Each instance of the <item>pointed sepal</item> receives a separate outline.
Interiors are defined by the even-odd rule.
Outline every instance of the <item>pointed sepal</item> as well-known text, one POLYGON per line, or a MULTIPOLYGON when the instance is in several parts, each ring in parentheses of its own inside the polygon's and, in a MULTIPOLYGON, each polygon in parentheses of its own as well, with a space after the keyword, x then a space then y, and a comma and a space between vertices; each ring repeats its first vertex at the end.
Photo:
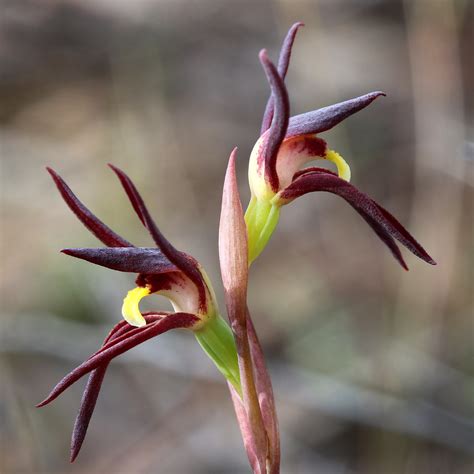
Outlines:
POLYGON ((329 130, 347 118, 363 109, 372 103, 376 98, 387 95, 383 92, 377 91, 339 103, 328 106, 320 109, 294 116, 290 118, 288 128, 286 134, 286 138, 302 135, 311 134, 317 134, 329 130))
POLYGON ((87 433, 90 421, 96 405, 99 394, 109 363, 106 362, 93 371, 89 376, 85 390, 83 394, 79 411, 75 421, 71 439, 70 458, 71 463, 75 461, 79 453, 87 433))
POLYGON ((368 196, 346 181, 336 176, 332 173, 322 172, 314 172, 301 175, 279 194, 278 198, 281 205, 288 203, 305 194, 318 191, 325 191, 338 195, 348 202, 371 226, 379 237, 389 248, 394 256, 405 269, 406 265, 395 243, 393 239, 397 240, 415 255, 429 264, 435 265, 436 263, 410 233, 399 223, 397 219, 368 196))
POLYGON ((99 219, 79 200, 59 174, 47 166, 47 170, 53 179, 61 195, 68 206, 88 230, 106 245, 110 247, 132 247, 133 245, 114 232, 105 224, 99 219))
MULTIPOLYGON (((77 415, 74 426, 71 439, 70 458, 71 463, 75 461, 79 453, 85 438, 98 398, 99 394, 109 363, 105 362, 90 373, 82 398, 80 408, 77 415)), ((121 338, 134 328, 125 321, 121 321, 115 325, 106 338, 103 343, 103 349, 111 341, 121 338)), ((163 318, 161 314, 145 313, 144 316, 149 324, 163 318)))
POLYGON ((123 272, 150 274, 160 274, 180 271, 178 267, 169 261, 167 257, 158 249, 154 248, 122 247, 116 247, 114 248, 72 248, 60 250, 62 253, 111 269, 123 272))
POLYGON ((106 349, 99 351, 63 378, 53 389, 46 399, 37 405, 37 407, 45 406, 54 400, 70 386, 85 375, 95 369, 136 346, 148 340, 172 329, 181 328, 191 328, 201 320, 193 314, 183 313, 173 313, 166 317, 141 327, 132 329, 125 338, 117 342, 111 341, 106 349))
POLYGON ((288 94, 283 80, 279 74, 276 68, 269 58, 266 50, 262 50, 259 55, 260 60, 265 72, 271 88, 274 105, 274 113, 270 127, 265 138, 265 143, 263 153, 261 159, 263 160, 266 180, 275 193, 279 187, 279 181, 276 168, 276 161, 279 149, 282 142, 285 137, 289 121, 290 108, 288 94))
MULTIPOLYGON (((283 42, 280 52, 277 70, 281 78, 284 80, 286 76, 288 69, 292 51, 293 44, 297 33, 298 29, 305 24, 301 22, 297 22, 291 26, 283 42)), ((270 126, 272 121, 274 110, 274 101, 271 93, 267 103, 262 121, 261 134, 263 134, 270 126)))

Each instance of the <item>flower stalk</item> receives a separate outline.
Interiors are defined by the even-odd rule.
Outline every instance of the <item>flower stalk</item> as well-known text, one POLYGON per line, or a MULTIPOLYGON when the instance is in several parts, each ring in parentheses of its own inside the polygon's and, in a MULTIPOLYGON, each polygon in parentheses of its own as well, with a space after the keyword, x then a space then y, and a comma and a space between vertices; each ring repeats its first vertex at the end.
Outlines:
POLYGON ((233 387, 241 398, 242 392, 236 344, 232 331, 220 314, 211 318, 201 329, 194 331, 194 336, 202 348, 219 370, 233 387))
POLYGON ((270 201, 260 200, 252 196, 245 214, 245 220, 248 231, 248 239, 249 243, 248 254, 249 265, 251 265, 260 254, 266 246, 278 223, 280 214, 280 207, 270 201))

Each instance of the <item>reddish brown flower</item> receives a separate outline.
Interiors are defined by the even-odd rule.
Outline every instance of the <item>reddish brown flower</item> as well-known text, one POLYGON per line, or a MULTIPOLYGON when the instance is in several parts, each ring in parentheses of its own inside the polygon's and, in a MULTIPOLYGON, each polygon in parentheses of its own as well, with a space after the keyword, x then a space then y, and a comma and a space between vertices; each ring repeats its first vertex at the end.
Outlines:
POLYGON ((79 219, 108 248, 89 248, 63 249, 63 253, 115 270, 138 274, 136 279, 137 287, 129 292, 124 301, 122 312, 125 320, 116 324, 104 341, 101 348, 59 382, 45 400, 37 406, 43 406, 51 402, 70 386, 86 374, 90 373, 74 428, 71 447, 71 462, 76 458, 85 436, 108 365, 112 359, 146 341, 172 329, 183 328, 192 330, 201 346, 238 393, 240 393, 240 379, 235 346, 231 330, 219 314, 214 294, 208 278, 203 269, 194 258, 176 249, 162 234, 151 217, 140 195, 132 182, 124 172, 111 165, 121 182, 139 218, 154 240, 157 248, 137 248, 109 228, 82 204, 60 176, 51 169, 47 168, 66 203, 79 219), (139 300, 150 294, 159 294, 168 297, 176 312, 159 312, 141 313, 138 306, 139 300))
POLYGON ((379 91, 373 92, 336 104, 299 115, 291 117, 288 95, 284 81, 288 67, 293 43, 297 30, 303 23, 296 23, 291 27, 283 44, 277 68, 270 60, 265 50, 260 51, 260 59, 271 88, 271 94, 263 117, 261 135, 254 147, 249 161, 249 180, 252 196, 245 216, 248 230, 249 242, 249 259, 251 263, 263 250, 278 223, 280 208, 303 194, 319 191, 326 191, 340 196, 358 212, 387 246, 403 268, 408 269, 397 244, 396 240, 417 256, 430 264, 436 264, 433 260, 408 231, 387 211, 365 194, 349 183, 350 177, 350 168, 338 153, 328 148, 327 142, 317 135, 332 128, 350 116, 368 106, 377 98, 386 94, 379 91), (329 160, 337 166, 337 174, 328 170, 312 166, 303 168, 305 164, 318 159, 329 160))

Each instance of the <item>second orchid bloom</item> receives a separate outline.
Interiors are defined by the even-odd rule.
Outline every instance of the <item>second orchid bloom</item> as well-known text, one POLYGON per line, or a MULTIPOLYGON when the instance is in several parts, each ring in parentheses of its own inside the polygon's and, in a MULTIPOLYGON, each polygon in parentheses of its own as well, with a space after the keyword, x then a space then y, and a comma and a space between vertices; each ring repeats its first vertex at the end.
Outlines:
POLYGON ((288 94, 284 81, 289 64, 294 39, 298 29, 303 23, 296 23, 290 29, 283 43, 277 68, 269 59, 266 51, 262 50, 259 56, 271 88, 271 94, 264 114, 260 136, 253 149, 249 164, 249 183, 252 195, 245 216, 248 232, 249 265, 255 260, 266 246, 278 222, 281 207, 288 204, 298 197, 311 192, 324 191, 338 195, 348 202, 364 219, 387 246, 404 269, 408 268, 395 241, 396 239, 418 257, 431 264, 436 264, 421 246, 391 214, 365 194, 349 183, 351 175, 349 166, 337 152, 330 149, 325 141, 317 135, 328 130, 350 116, 368 106, 377 98, 386 94, 379 91, 374 92, 317 110, 291 117, 288 94), (305 164, 315 160, 328 160, 336 165, 337 173, 321 168, 312 166, 303 168, 305 164))

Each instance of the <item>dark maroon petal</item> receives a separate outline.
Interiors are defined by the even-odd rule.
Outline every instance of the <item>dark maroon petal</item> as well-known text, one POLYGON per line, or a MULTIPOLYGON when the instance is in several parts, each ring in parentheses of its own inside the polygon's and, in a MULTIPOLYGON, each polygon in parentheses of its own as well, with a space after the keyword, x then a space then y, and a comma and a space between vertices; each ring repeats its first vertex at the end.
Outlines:
MULTIPOLYGON (((142 331, 142 327, 138 327, 127 324, 115 333, 113 337, 108 340, 104 341, 103 346, 97 351, 87 359, 90 359, 110 348, 118 344, 124 340, 137 334, 142 331)), ((163 312, 149 312, 147 313, 142 313, 145 320, 148 325, 160 321, 166 317, 171 315, 175 313, 163 312)))
POLYGON ((369 225, 378 236, 386 245, 389 249, 394 257, 404 269, 408 271, 408 267, 396 242, 386 229, 379 222, 358 210, 357 211, 361 216, 369 225))
POLYGON ((266 145, 264 150, 265 176, 273 190, 277 193, 279 185, 279 181, 276 169, 276 161, 278 152, 287 130, 289 118, 289 103, 288 94, 284 83, 277 70, 268 57, 266 50, 262 50, 259 55, 260 60, 264 69, 271 88, 275 107, 272 122, 266 138, 266 145))
POLYGON ((79 411, 77 416, 75 422, 71 439, 70 460, 71 464, 74 461, 79 453, 86 435, 89 424, 96 405, 97 400, 109 363, 110 362, 105 362, 90 374, 85 390, 83 394, 79 411))
POLYGON ((348 117, 370 105, 377 97, 386 95, 385 93, 378 91, 332 105, 313 111, 298 115, 290 118, 288 128, 286 134, 286 138, 300 135, 321 133, 332 128, 348 117))
POLYGON ((172 329, 179 328, 190 328, 199 321, 198 317, 192 314, 186 313, 174 313, 156 322, 142 326, 138 332, 135 332, 129 337, 90 358, 63 378, 56 386, 45 400, 36 406, 42 407, 54 400, 65 390, 83 376, 102 365, 138 345, 154 337, 172 329))
POLYGON ((378 209, 385 219, 390 225, 398 234, 393 236, 401 243, 410 250, 417 256, 428 263, 432 265, 436 265, 436 262, 424 249, 404 227, 394 216, 381 206, 377 202, 373 201, 374 204, 378 209), (414 243, 416 244, 413 249, 409 247, 414 243))
POLYGON ((186 275, 187 275, 196 286, 198 290, 201 305, 205 307, 206 301, 206 289, 201 275, 197 267, 197 262, 189 256, 177 250, 163 235, 152 218, 141 196, 132 181, 123 171, 109 163, 110 168, 116 173, 130 200, 132 205, 143 224, 147 229, 158 247, 168 259, 172 263, 182 271, 186 275))
POLYGON ((115 270, 124 272, 154 274, 159 274, 179 271, 179 269, 166 258, 160 250, 155 248, 119 247, 113 248, 83 248, 63 249, 61 252, 71 256, 85 260, 89 262, 115 270))
MULTIPOLYGON (((280 53, 278 64, 278 73, 283 80, 285 79, 288 69, 293 45, 297 31, 301 27, 305 24, 301 22, 297 22, 291 26, 283 42, 280 53)), ((269 96, 262 121, 261 132, 261 136, 270 126, 273 118, 274 106, 272 95, 269 96)))
MULTIPOLYGON (((71 452, 70 461, 74 462, 82 446, 98 397, 109 362, 105 362, 91 372, 85 390, 83 394, 80 408, 75 421, 71 442, 71 452)), ((114 327, 104 341, 101 350, 107 348, 108 344, 120 342, 135 328, 123 320, 114 326, 114 327)), ((148 324, 161 319, 165 316, 160 313, 144 313, 143 315, 148 324)))
POLYGON ((399 253, 394 248, 394 242, 387 238, 387 235, 397 240, 415 255, 427 262, 434 265, 436 263, 408 231, 387 211, 365 194, 346 181, 338 177, 328 173, 310 173, 299 177, 288 186, 281 194, 281 198, 291 200, 310 192, 321 191, 325 191, 338 195, 347 201, 357 212, 363 216, 376 232, 379 237, 387 244, 394 255, 400 263, 406 269, 403 260, 400 260, 399 253))
POLYGON ((116 173, 135 211, 143 224, 147 229, 160 250, 172 261, 181 257, 181 252, 178 251, 163 235, 152 218, 142 198, 137 189, 131 180, 123 171, 111 164, 108 166, 116 173))
MULTIPOLYGON (((387 245, 395 259, 396 259, 405 270, 409 270, 398 247, 395 241, 384 228, 384 227, 375 220, 362 212, 357 211, 372 228, 382 241, 387 245)), ((327 169, 316 167, 308 167, 310 168, 303 169, 294 174, 293 181, 306 174, 316 173, 323 174, 329 174, 337 177, 337 174, 327 169)))
MULTIPOLYGON (((88 357, 88 360, 94 357, 105 350, 117 344, 123 340, 134 335, 142 330, 142 327, 131 326, 127 321, 123 320, 114 326, 114 328, 104 341, 102 347, 88 357)), ((147 324, 151 324, 161 320, 166 317, 175 313, 165 312, 144 312, 142 314, 147 324)))
MULTIPOLYGON (((71 440, 70 459, 71 464, 76 458, 79 453, 86 435, 91 418, 94 411, 100 390, 110 361, 104 363, 96 369, 93 370, 89 376, 87 384, 83 394, 79 411, 76 417, 71 440)), ((104 345, 134 328, 123 320, 114 326, 104 341, 104 345)))
POLYGON ((122 328, 130 326, 128 322, 124 320, 122 320, 114 326, 104 340, 103 344, 105 344, 110 340, 116 335, 118 331, 122 331, 122 328))
POLYGON ((293 44, 298 30, 300 27, 304 26, 304 22, 295 22, 290 28, 283 42, 280 52, 278 63, 278 72, 282 79, 285 79, 288 69, 292 51, 293 44))
POLYGON ((114 232, 83 205, 65 182, 55 171, 48 167, 47 170, 52 177, 61 195, 68 206, 85 226, 88 229, 100 240, 106 245, 110 247, 133 247, 133 245, 114 232))

